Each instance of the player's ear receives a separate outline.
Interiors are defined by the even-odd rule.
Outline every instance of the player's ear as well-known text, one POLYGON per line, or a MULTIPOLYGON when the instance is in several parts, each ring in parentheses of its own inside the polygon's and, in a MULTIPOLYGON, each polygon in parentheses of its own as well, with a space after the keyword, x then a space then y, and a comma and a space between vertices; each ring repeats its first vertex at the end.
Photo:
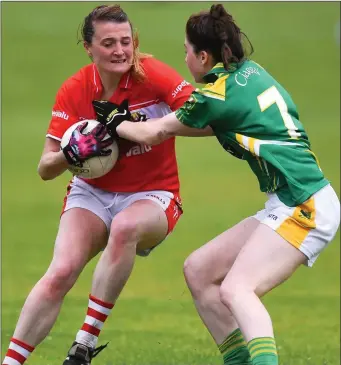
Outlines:
POLYGON ((199 59, 202 65, 204 65, 208 62, 209 56, 209 54, 204 50, 203 50, 199 52, 199 59))
POLYGON ((87 53, 90 58, 92 58, 92 54, 90 50, 89 44, 87 42, 83 42, 83 46, 87 53))

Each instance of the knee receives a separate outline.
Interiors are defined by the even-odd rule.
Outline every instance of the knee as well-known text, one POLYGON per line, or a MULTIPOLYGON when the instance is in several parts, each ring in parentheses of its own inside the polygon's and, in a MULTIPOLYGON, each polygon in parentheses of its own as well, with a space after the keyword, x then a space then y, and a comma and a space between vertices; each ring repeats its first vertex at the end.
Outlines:
POLYGON ((41 280, 41 282, 46 299, 56 299, 64 297, 65 295, 71 288, 75 282, 79 274, 79 271, 76 267, 69 263, 62 263, 64 264, 55 265, 49 268, 47 272, 41 280))
POLYGON ((230 278, 227 276, 224 281, 220 287, 219 293, 221 302, 225 305, 230 308, 247 299, 246 297, 249 290, 248 286, 243 282, 237 278, 230 278))
POLYGON ((117 218, 119 219, 114 219, 112 223, 110 232, 109 243, 113 244, 124 245, 137 245, 138 241, 138 224, 126 218, 117 218))
POLYGON ((207 286, 209 280, 208 280, 206 271, 203 265, 201 265, 201 261, 194 252, 186 259, 184 265, 183 269, 184 275, 187 285, 191 292, 194 299, 201 297, 207 286))

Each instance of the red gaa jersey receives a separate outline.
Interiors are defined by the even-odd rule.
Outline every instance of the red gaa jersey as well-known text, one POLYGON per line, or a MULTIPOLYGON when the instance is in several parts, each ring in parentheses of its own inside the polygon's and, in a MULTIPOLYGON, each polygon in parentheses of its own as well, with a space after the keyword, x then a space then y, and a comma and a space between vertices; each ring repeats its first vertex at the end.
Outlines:
MULTIPOLYGON (((118 141, 119 153, 119 158, 113 169, 103 177, 92 179, 83 179, 88 183, 104 190, 114 192, 133 192, 153 190, 165 190, 175 193, 179 192, 178 170, 175 152, 175 137, 155 146, 140 145, 136 143, 121 139, 118 141)), ((130 71, 123 75, 116 90, 109 101, 119 104, 125 99, 129 99, 129 108, 131 112, 138 111, 144 114, 149 118, 159 118, 181 107, 189 97, 194 88, 170 67, 154 58, 146 58, 141 61, 146 75, 145 81, 139 82, 132 78, 130 71)), ((103 92, 103 88, 99 74, 95 65, 91 64, 82 68, 74 75, 65 81, 58 91, 52 113, 52 117, 46 136, 60 141, 65 131, 76 122, 87 119, 96 119, 96 115, 92 105, 92 100, 100 100, 103 92)))

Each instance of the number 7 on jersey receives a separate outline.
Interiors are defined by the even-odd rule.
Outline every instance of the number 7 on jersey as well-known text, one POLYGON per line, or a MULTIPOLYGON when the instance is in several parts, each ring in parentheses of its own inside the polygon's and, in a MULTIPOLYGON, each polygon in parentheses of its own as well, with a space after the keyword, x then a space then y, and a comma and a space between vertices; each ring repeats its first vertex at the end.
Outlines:
POLYGON ((295 125, 293 120, 288 112, 288 108, 286 103, 284 99, 276 87, 277 86, 272 86, 265 91, 257 97, 261 112, 263 112, 267 109, 274 104, 276 104, 278 108, 285 125, 288 131, 288 133, 292 138, 297 139, 297 137, 301 136, 301 133, 297 132, 297 128, 295 125))

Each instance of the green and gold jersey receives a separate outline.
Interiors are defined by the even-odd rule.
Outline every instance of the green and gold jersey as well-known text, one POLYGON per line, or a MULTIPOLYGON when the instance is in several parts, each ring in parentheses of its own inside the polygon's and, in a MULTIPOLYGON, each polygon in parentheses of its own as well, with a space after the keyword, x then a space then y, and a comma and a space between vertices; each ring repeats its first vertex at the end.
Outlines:
POLYGON ((300 121, 296 107, 287 91, 263 68, 255 62, 248 60, 238 67, 234 64, 230 66, 228 71, 224 69, 223 64, 219 63, 205 76, 205 81, 209 82, 204 88, 195 90, 189 99, 176 113, 177 118, 184 124, 190 127, 203 128, 210 125, 221 145, 229 152, 239 158, 246 160, 257 177, 259 181, 261 191, 269 193, 275 192, 281 201, 288 206, 295 206, 300 204, 321 188, 329 183, 325 178, 318 164, 316 157, 310 148, 310 142, 300 121))

